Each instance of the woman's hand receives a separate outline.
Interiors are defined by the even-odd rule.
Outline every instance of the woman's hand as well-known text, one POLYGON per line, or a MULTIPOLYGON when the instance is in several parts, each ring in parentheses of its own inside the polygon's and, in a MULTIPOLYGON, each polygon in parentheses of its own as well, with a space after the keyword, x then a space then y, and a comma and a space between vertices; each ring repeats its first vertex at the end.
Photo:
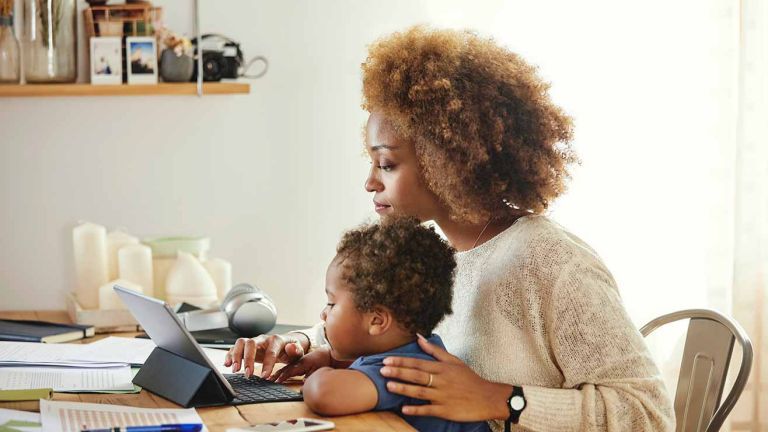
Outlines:
POLYGON ((245 376, 250 377, 254 372, 254 362, 262 362, 262 378, 266 378, 271 375, 276 362, 287 363, 292 363, 300 359, 309 348, 309 340, 302 333, 290 333, 281 335, 261 335, 252 339, 240 337, 226 355, 224 366, 232 366, 232 372, 238 372, 244 365, 245 376))
POLYGON ((387 382, 387 389, 393 393, 429 401, 432 404, 415 406, 411 405, 403 406, 402 411, 405 415, 434 416, 449 420, 464 422, 507 418, 509 414, 506 401, 512 391, 512 385, 495 383, 484 379, 479 376, 463 362, 443 349, 430 343, 420 335, 418 342, 423 350, 438 360, 432 361, 401 357, 389 357, 384 360, 385 366, 380 370, 383 376, 414 384, 408 384, 392 381, 387 382))

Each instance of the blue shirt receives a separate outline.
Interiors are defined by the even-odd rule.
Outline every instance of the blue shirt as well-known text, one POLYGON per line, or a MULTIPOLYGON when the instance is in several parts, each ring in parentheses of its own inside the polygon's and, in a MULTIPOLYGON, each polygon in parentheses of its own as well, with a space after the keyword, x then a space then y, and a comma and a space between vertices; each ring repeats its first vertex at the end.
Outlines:
MULTIPOLYGON (((491 430, 486 422, 472 422, 468 423, 456 422, 434 417, 404 415, 401 408, 405 405, 423 405, 430 402, 392 393, 387 390, 386 383, 392 379, 382 376, 380 370, 384 366, 383 361, 386 357, 395 356, 414 358, 435 361, 435 358, 424 352, 416 342, 412 342, 387 352, 361 357, 354 361, 348 369, 357 370, 365 374, 375 385, 378 395, 378 400, 374 411, 392 411, 396 413, 417 430, 422 431, 469 432, 486 432, 491 430)), ((445 348, 441 339, 438 335, 434 334, 427 339, 432 344, 445 348)))

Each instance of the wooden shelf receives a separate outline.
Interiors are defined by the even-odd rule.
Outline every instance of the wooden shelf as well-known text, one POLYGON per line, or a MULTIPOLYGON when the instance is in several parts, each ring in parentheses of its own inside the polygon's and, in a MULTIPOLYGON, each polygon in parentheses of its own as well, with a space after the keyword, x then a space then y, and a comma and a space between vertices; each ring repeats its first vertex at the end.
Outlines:
MULTIPOLYGON (((197 95, 197 83, 191 82, 189 83, 163 83, 148 85, 102 85, 80 84, 38 84, 16 85, 0 85, 0 97, 29 97, 94 96, 137 96, 160 95, 197 95)), ((203 95, 244 94, 250 94, 250 83, 216 82, 216 83, 203 83, 203 95)))

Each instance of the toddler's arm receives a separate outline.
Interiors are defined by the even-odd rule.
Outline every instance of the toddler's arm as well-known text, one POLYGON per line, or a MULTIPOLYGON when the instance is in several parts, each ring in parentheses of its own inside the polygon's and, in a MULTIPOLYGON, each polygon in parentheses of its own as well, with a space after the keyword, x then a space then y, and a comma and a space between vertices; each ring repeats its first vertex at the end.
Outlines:
POLYGON ((373 382, 361 371, 346 369, 335 369, 328 367, 324 367, 317 370, 306 380, 302 390, 305 402, 311 410, 319 414, 329 416, 345 415, 369 411, 373 410, 377 406, 378 396, 377 389, 373 382))

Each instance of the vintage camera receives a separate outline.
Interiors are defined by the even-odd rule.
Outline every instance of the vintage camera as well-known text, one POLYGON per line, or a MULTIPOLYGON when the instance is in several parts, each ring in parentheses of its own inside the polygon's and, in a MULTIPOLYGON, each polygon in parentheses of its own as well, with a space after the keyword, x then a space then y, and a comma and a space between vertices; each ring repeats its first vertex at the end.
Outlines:
MULTIPOLYGON (((238 43, 231 39, 225 36, 217 34, 205 34, 201 36, 202 60, 202 67, 203 81, 219 81, 222 79, 234 79, 240 77, 240 70, 243 65, 243 54, 238 43)), ((199 59, 199 50, 197 46, 197 39, 193 39, 193 45, 195 45, 195 58, 199 59)), ((196 63, 191 81, 196 81, 198 69, 196 63)))

